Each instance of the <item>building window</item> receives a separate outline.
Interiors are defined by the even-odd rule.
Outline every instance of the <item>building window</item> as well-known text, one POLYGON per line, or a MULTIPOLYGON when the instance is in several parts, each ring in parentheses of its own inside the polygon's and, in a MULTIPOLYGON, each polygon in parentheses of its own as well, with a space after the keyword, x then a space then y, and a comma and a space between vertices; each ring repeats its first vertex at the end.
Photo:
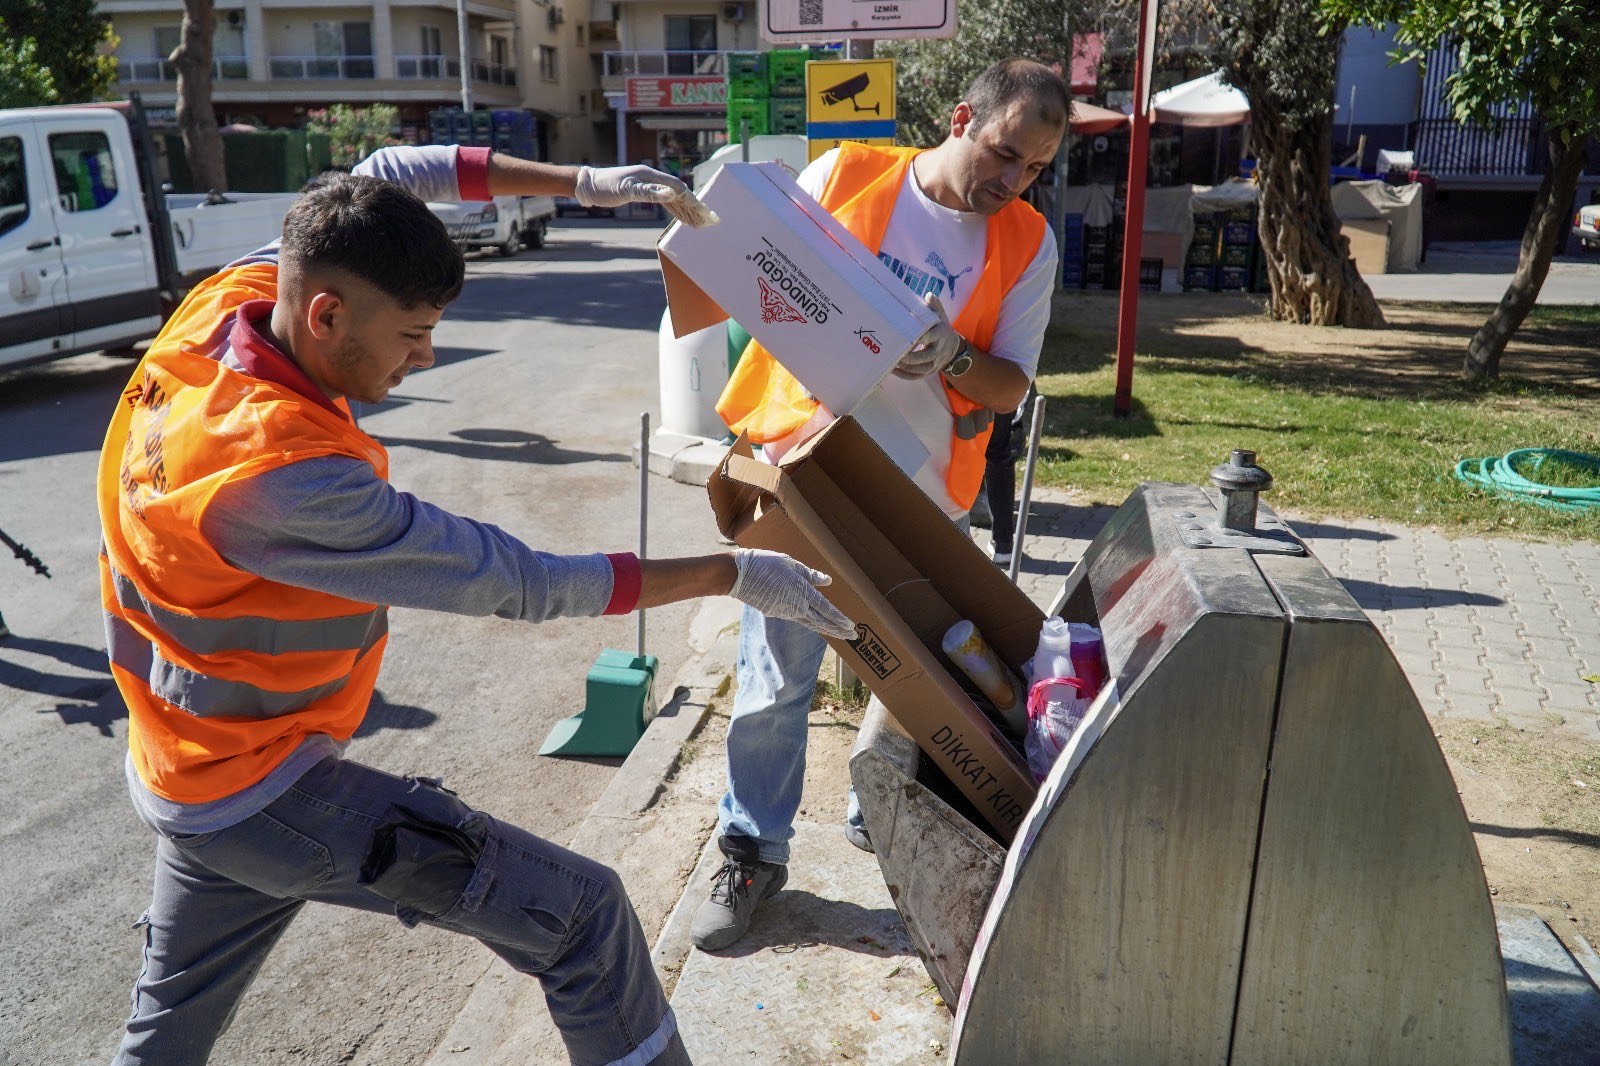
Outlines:
POLYGON ((584 44, 585 38, 585 24, 579 23, 575 25, 576 40, 579 45, 584 44))
POLYGON ((539 73, 541 80, 554 82, 558 80, 558 56, 557 49, 551 46, 542 45, 538 47, 539 73))
POLYGON ((577 97, 577 109, 579 114, 587 114, 589 109, 588 104, 588 97, 584 94, 580 93, 577 97))
MULTIPOLYGON (((416 66, 415 76, 426 78, 438 78, 446 76, 444 66, 441 29, 437 26, 429 25, 420 25, 420 50, 416 66)), ((401 77, 410 76, 407 63, 402 60, 398 64, 401 77)))
POLYGON ((166 60, 178 46, 181 40, 181 25, 158 25, 152 29, 154 53, 157 58, 166 60))
POLYGON ((316 58, 309 76, 325 78, 371 78, 375 77, 371 23, 366 21, 317 21, 312 24, 316 58))
POLYGON ((668 57, 668 73, 675 75, 690 75, 698 73, 713 73, 717 58, 717 19, 715 15, 669 16, 665 18, 667 52, 672 53, 668 57))

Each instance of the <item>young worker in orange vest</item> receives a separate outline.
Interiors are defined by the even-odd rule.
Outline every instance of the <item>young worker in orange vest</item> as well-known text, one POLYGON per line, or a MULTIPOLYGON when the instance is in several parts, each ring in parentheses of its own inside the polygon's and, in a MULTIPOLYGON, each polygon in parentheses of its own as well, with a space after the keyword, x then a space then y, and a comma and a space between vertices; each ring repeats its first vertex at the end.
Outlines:
POLYGON ((574 195, 588 207, 662 201, 674 214, 691 212, 681 182, 643 167, 573 168, 530 163, 475 148, 385 148, 350 174, 319 179, 289 210, 280 242, 230 266, 191 292, 153 343, 117 406, 102 454, 97 488, 103 529, 102 596, 112 673, 130 712, 127 780, 136 811, 157 833, 153 903, 144 918, 146 947, 117 1064, 201 1065, 272 947, 307 900, 396 914, 407 927, 426 922, 480 939, 517 970, 538 976, 575 1064, 688 1062, 636 916, 613 871, 472 808, 431 780, 393 776, 341 756, 366 714, 386 643, 389 605, 527 620, 621 612, 719 593, 823 631, 850 633, 850 625, 813 587, 828 579, 775 552, 642 561, 631 555, 557 556, 535 552, 503 531, 430 505, 389 486, 385 448, 355 425, 348 399, 377 404, 411 372, 434 363, 431 332, 464 283, 463 257, 423 200, 484 200, 497 193, 574 195))
MULTIPOLYGON (((1044 219, 1018 197, 1054 158, 1067 124, 1070 98, 1062 79, 1040 63, 1010 58, 980 74, 952 113, 947 140, 929 151, 848 144, 819 158, 801 174, 798 182, 940 314, 941 321, 899 362, 884 391, 932 453, 921 469, 904 471, 963 529, 983 476, 985 448, 994 412, 1012 412, 1025 396, 1036 367, 1055 285, 1056 250, 1044 219)), ((814 633, 754 610, 744 611, 735 704, 727 736, 728 788, 719 805, 719 846, 727 859, 694 917, 691 939, 705 951, 727 947, 744 935, 756 907, 786 884, 792 824, 801 799, 809 706, 826 645, 814 633)), ((752 341, 718 403, 718 411, 735 431, 748 431, 772 462, 833 418, 763 349, 752 341)), ((845 834, 858 846, 871 850, 853 795, 845 834)))

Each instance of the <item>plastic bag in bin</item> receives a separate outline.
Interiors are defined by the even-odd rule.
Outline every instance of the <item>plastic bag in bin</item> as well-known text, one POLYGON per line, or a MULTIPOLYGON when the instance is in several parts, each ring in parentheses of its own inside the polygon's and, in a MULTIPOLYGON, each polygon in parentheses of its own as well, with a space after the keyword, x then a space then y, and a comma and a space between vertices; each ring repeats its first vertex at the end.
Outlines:
POLYGON ((1038 782, 1044 781, 1055 762, 1070 741, 1092 704, 1094 693, 1089 683, 1073 677, 1042 678, 1031 686, 1027 703, 1028 723, 1024 740, 1024 751, 1029 768, 1038 782))

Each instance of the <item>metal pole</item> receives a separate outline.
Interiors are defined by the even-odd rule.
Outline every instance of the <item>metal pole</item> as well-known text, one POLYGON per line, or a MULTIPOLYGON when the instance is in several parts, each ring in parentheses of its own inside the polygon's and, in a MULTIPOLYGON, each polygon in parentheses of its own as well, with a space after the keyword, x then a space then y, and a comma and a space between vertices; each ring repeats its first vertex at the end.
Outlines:
MULTIPOLYGON (((647 556, 648 471, 649 455, 649 431, 650 417, 648 412, 641 413, 639 504, 639 544, 638 557, 642 562, 647 556)), ((638 656, 643 657, 646 653, 646 611, 641 607, 638 611, 638 656)))
POLYGON ((1140 19, 1135 66, 1134 105, 1130 142, 1122 268, 1121 272, 1113 413, 1115 417, 1129 417, 1131 413, 1133 363, 1139 289, 1139 272, 1148 159, 1150 78, 1152 74, 1156 16, 1160 0, 1140 0, 1140 19))
POLYGON ((740 125, 741 151, 741 160, 746 163, 750 162, 750 123, 748 118, 740 118, 740 125))
POLYGON ((471 76, 470 63, 468 18, 465 0, 456 0, 458 23, 458 49, 460 53, 460 66, 461 86, 460 90, 462 111, 470 113, 472 110, 471 87, 470 80, 471 76))
POLYGON ((1028 453, 1014 533, 1013 552, 1009 572, 1010 578, 1015 585, 1019 578, 1034 473, 1042 430, 1045 408, 1045 397, 1041 395, 1036 397, 1033 407, 1028 453))

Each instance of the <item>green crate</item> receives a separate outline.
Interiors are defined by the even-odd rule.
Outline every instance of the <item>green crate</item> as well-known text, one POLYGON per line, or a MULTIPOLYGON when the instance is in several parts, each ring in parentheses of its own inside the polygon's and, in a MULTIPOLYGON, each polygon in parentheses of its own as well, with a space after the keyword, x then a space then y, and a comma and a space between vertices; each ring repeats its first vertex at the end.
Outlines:
POLYGON ((748 119, 750 136, 767 135, 770 130, 769 101, 735 98, 730 98, 727 105, 727 122, 728 138, 730 143, 739 143, 741 139, 741 122, 748 119))
POLYGON ((1220 265, 1227 267, 1243 267, 1247 268, 1253 265, 1254 251, 1254 246, 1224 245, 1221 250, 1220 265))
POLYGON ((730 71, 727 79, 728 87, 727 95, 731 98, 756 99, 766 99, 769 92, 768 82, 764 74, 734 73, 730 71))
POLYGON ((729 52, 726 57, 727 69, 730 80, 736 75, 752 75, 765 79, 767 70, 765 52, 753 51, 755 52, 729 52))
POLYGON ((769 52, 767 66, 769 92, 772 97, 803 96, 805 91, 805 64, 812 59, 810 49, 776 49, 769 52))
POLYGON ((779 124, 792 125, 799 124, 802 128, 806 123, 806 101, 802 98, 780 98, 769 101, 769 113, 774 132, 779 132, 776 128, 779 124))

